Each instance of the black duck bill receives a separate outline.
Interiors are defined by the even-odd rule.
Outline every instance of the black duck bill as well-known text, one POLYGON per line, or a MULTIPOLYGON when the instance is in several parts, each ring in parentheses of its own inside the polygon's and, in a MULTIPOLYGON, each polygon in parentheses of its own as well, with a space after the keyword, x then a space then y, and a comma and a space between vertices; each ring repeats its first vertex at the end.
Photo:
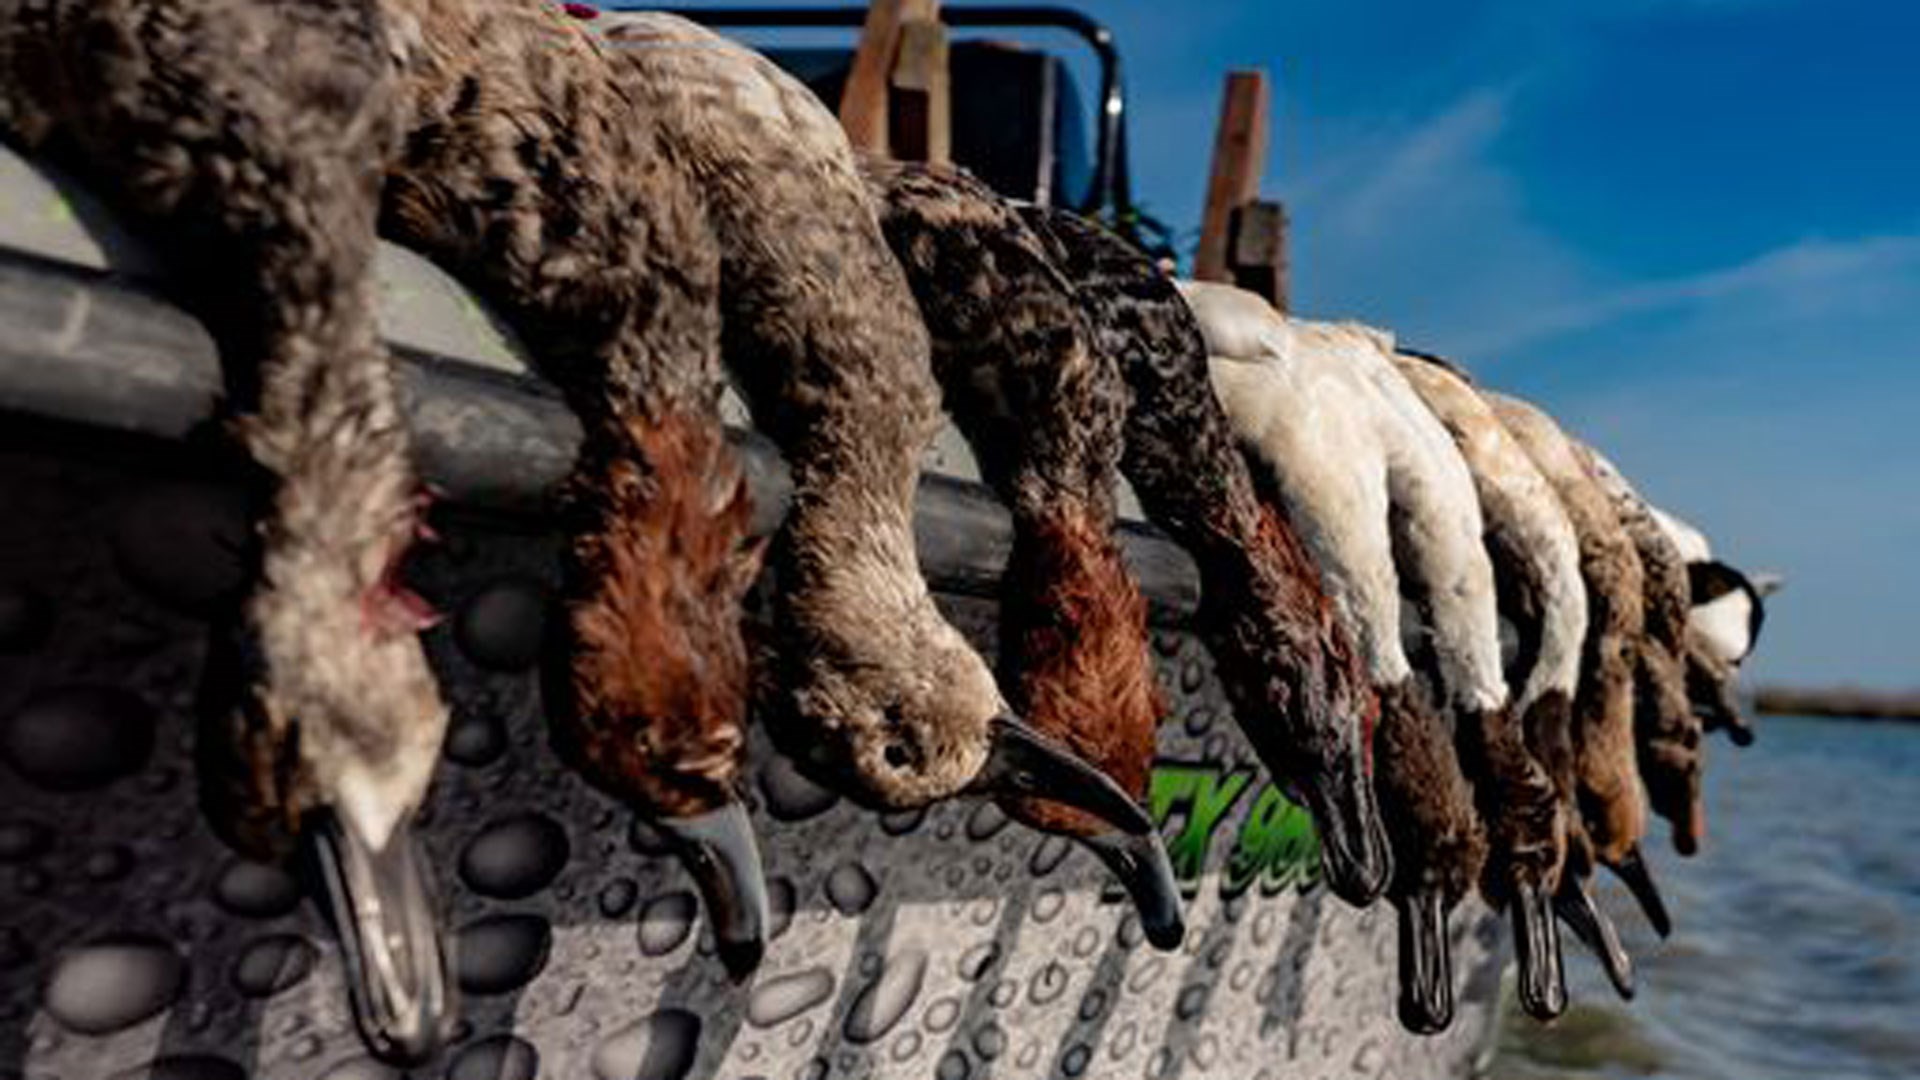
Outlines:
POLYGON ((1440 887, 1423 885, 1409 896, 1395 898, 1399 933, 1399 987, 1398 1014, 1401 1024, 1410 1032, 1423 1035, 1437 1034, 1451 1025, 1454 1009, 1450 943, 1447 930, 1447 906, 1440 887))
POLYGON ((1535 881, 1523 881, 1515 884, 1511 905, 1511 916, 1516 945, 1519 1001, 1527 1013, 1537 1020, 1550 1021, 1563 1014, 1568 1004, 1560 941, 1549 894, 1535 881))
POLYGON ((1597 957, 1617 994, 1624 1000, 1632 1000, 1635 994, 1635 979, 1631 959, 1622 946, 1615 928, 1595 902, 1588 878, 1569 873, 1564 876, 1559 890, 1553 901, 1555 912, 1587 949, 1597 957))
POLYGON ((1667 907, 1638 846, 1634 844, 1618 860, 1606 864, 1627 887, 1641 908, 1651 926, 1661 938, 1670 937, 1672 930, 1672 923, 1667 907))
POLYGON ((1356 754, 1350 764, 1324 769, 1288 786, 1289 795, 1308 809, 1320 835, 1322 870, 1329 888, 1341 899, 1357 907, 1367 907, 1384 893, 1395 872, 1391 848, 1373 789, 1356 754))
POLYGON ((1162 951, 1176 950, 1184 940, 1185 926, 1180 893, 1162 837, 1157 831, 1136 835, 1111 832, 1075 838, 1100 859, 1122 884, 1134 905, 1147 942, 1162 951))
POLYGON ((1128 836, 1144 836, 1155 832, 1150 818, 1116 782, 1066 748, 1039 733, 1015 717, 1003 714, 989 722, 989 744, 986 760, 966 790, 977 795, 1037 797, 1064 804, 1097 816, 1128 836))
POLYGON ((718 956, 735 982, 744 980, 757 968, 763 956, 770 919, 768 893, 760 856, 748 816, 739 801, 729 801, 716 809, 690 817, 649 819, 661 835, 673 846, 700 893, 714 932, 718 956))
POLYGON ((440 933, 434 894, 408 820, 401 820, 382 849, 373 847, 333 811, 316 811, 310 829, 314 859, 340 941, 356 1024, 373 1055, 391 1063, 410 1065, 428 1060, 445 1041, 457 1012, 446 945, 440 933))

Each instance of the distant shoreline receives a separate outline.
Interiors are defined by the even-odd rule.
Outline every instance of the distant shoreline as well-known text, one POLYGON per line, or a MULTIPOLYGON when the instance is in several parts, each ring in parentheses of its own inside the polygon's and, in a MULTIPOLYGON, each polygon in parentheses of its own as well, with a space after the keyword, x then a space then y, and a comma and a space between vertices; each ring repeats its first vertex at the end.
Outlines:
POLYGON ((1871 691, 1853 688, 1759 687, 1754 694, 1754 711, 1764 715, 1800 715, 1817 717, 1920 722, 1920 691, 1900 692, 1871 691))

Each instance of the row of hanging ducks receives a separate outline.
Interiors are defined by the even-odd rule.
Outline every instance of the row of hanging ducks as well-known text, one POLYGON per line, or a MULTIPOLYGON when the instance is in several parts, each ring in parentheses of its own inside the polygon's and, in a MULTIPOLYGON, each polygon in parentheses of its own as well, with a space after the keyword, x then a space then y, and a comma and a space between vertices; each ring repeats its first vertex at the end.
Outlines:
POLYGON ((0 0, 0 130, 30 150, 67 161, 176 244, 228 367, 230 429, 258 478, 256 584, 211 658, 197 746, 203 803, 222 837, 256 858, 314 852, 339 927, 356 1018, 371 1048, 397 1061, 431 1055, 454 1015, 429 878, 408 833, 429 783, 448 715, 417 636, 432 614, 398 575, 406 551, 428 531, 391 359, 374 325, 376 235, 426 252, 511 319, 582 420, 586 440, 561 501, 567 614, 543 681, 554 746, 572 767, 671 837, 701 892, 724 963, 742 978, 758 963, 769 918, 758 853, 739 794, 749 712, 806 771, 870 806, 904 809, 966 794, 998 798, 1017 819, 1086 844, 1125 885, 1155 946, 1182 940, 1180 902, 1159 837, 1140 807, 1165 702, 1150 665, 1145 605, 1114 537, 1118 477, 1199 567, 1204 594, 1195 620, 1252 747, 1319 824, 1326 884, 1356 906, 1387 896, 1401 919, 1401 1022, 1426 1033, 1451 1020, 1447 912, 1472 890, 1513 914, 1523 1004, 1541 1018, 1565 1008, 1555 915, 1595 950, 1624 994, 1632 971, 1589 886, 1597 865, 1620 874, 1664 934, 1667 919, 1640 853, 1651 803, 1685 854, 1699 845, 1702 728, 1744 733, 1729 686, 1759 624, 1758 590, 1542 413, 1365 327, 1292 320, 1238 289, 1173 280, 1114 235, 1067 212, 1007 201, 959 171, 859 160, 828 110, 761 55, 670 16, 593 19, 527 0, 0 0), (1004 583, 999 678, 936 609, 916 561, 911 516, 919 462, 946 409, 1016 526, 1004 583), (771 546, 750 540, 748 494, 717 409, 729 373, 792 469, 792 510, 771 546), (757 676, 742 629, 741 599, 766 562, 777 571, 772 638, 757 676))

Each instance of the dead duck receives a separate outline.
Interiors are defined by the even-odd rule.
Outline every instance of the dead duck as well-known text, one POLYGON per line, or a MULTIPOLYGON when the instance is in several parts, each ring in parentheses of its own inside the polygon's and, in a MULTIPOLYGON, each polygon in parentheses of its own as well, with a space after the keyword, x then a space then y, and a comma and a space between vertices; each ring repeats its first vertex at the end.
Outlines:
POLYGON ((1641 775, 1646 783, 1650 808, 1671 823, 1673 845, 1680 855, 1694 855, 1706 834, 1701 776, 1704 768, 1701 724, 1689 699, 1686 670, 1690 584, 1684 556, 1652 515, 1651 508, 1613 464, 1589 445, 1575 445, 1608 499, 1637 552, 1642 566, 1646 622, 1635 660, 1635 723, 1641 775))
POLYGON ((1689 695, 1706 731, 1726 730, 1735 745, 1751 745, 1754 730, 1742 714, 1734 683, 1740 667, 1753 649, 1765 620, 1765 599, 1781 586, 1778 574, 1748 574, 1714 557, 1706 534, 1675 516, 1652 506, 1654 518, 1679 549, 1687 564, 1692 605, 1688 615, 1687 670, 1689 695))
POLYGON ((1132 394, 1121 466, 1151 520, 1194 556, 1203 590, 1194 628, 1213 655, 1237 722, 1277 782, 1311 812, 1322 839, 1322 869, 1333 892, 1352 904, 1365 905, 1377 898, 1393 875, 1392 857, 1371 778, 1369 756, 1379 709, 1357 655, 1322 589, 1319 572, 1295 531, 1277 510, 1259 499, 1251 473, 1209 382, 1202 331, 1172 282, 1149 258, 1104 228, 1062 210, 1024 206, 1019 209, 1073 289, 1097 348, 1116 360, 1132 394))
POLYGON ((1579 807, 1595 860, 1611 868, 1629 886, 1655 930, 1665 937, 1672 930, 1666 907, 1641 855, 1640 841, 1646 831, 1646 805, 1637 763, 1634 735, 1634 648, 1644 626, 1644 591, 1638 553, 1606 497, 1559 425, 1535 406, 1503 394, 1483 390, 1483 397, 1554 488, 1579 541, 1589 614, 1580 688, 1573 707, 1579 807))
POLYGON ((383 22, 372 4, 263 5, 229 0, 55 0, 0 5, 0 129, 24 148, 73 163, 121 208, 190 243, 176 245, 224 354, 236 437, 265 477, 255 580, 240 617, 239 647, 212 663, 235 679, 210 691, 197 747, 203 797, 215 830, 253 857, 285 856, 302 830, 312 838, 345 953, 355 1016, 371 1048, 387 1058, 413 1060, 431 1053, 454 1017, 427 869, 415 851, 409 824, 426 793, 448 717, 417 637, 425 607, 400 585, 394 569, 417 534, 418 490, 391 361, 375 327, 373 265, 380 166, 397 142, 395 75, 383 22))
POLYGON ((1693 579, 1691 620, 1706 636, 1714 653, 1730 664, 1742 664, 1755 647, 1766 618, 1764 600, 1782 588, 1783 578, 1776 573, 1747 573, 1717 558, 1706 535, 1700 529, 1671 513, 1649 503, 1649 511, 1686 561, 1693 579), (1721 603, 1723 596, 1733 602, 1721 603))
MULTIPOLYGON (((1115 494, 1128 396, 1115 360, 1093 347, 1068 283, 1048 262, 1038 240, 1003 199, 963 171, 876 161, 864 166, 888 241, 905 270, 933 339, 933 361, 949 411, 974 450, 985 479, 1011 511, 1015 536, 1000 590, 1000 666, 1014 706, 1037 731, 1057 740, 1106 773, 1137 800, 1145 796, 1165 699, 1153 672, 1144 600, 1115 540, 1115 494)), ((1036 828, 1073 836, 1095 853, 1127 888, 1149 941, 1164 950, 1178 947, 1184 933, 1179 894, 1159 832, 1133 836, 1067 806, 1038 798, 1001 799, 1010 815, 1036 828)))
MULTIPOLYGON (((1478 544, 1467 523, 1483 504, 1481 486, 1463 448, 1410 382, 1392 338, 1376 331, 1374 345, 1351 355, 1367 371, 1398 426, 1390 425, 1396 557, 1409 561, 1413 574, 1402 574, 1403 603, 1409 578, 1424 595, 1431 638, 1417 643, 1421 669, 1435 669, 1453 719, 1454 741, 1489 837, 1481 891, 1496 907, 1508 906, 1517 943, 1520 1004, 1537 1019, 1550 1020, 1565 1010, 1566 996, 1559 939, 1553 915, 1564 848, 1566 801, 1528 742, 1528 712, 1540 704, 1531 695, 1515 706, 1492 673, 1501 670, 1497 578, 1487 535, 1493 528, 1482 511, 1483 533, 1478 544)), ((1547 724, 1567 719, 1564 697, 1546 704, 1547 724)))
POLYGON ((1458 441, 1479 492, 1503 615, 1515 629, 1516 650, 1508 665, 1509 680, 1518 686, 1513 709, 1521 721, 1527 750, 1552 780, 1557 797, 1560 840, 1552 904, 1557 915, 1598 958, 1619 994, 1630 999, 1634 992, 1633 968, 1612 924, 1596 904, 1590 883, 1596 861, 1577 806, 1577 771, 1572 718, 1588 621, 1577 538, 1555 491, 1479 395, 1470 377, 1441 358, 1402 349, 1396 358, 1410 382, 1458 441))
POLYGON ((702 191, 721 251, 723 352, 759 425, 780 447, 794 480, 791 509, 772 556, 776 573, 775 632, 781 686, 765 717, 770 734, 804 766, 870 805, 904 809, 959 794, 1042 794, 1090 811, 1132 836, 1152 831, 1145 813, 1114 782, 1011 714, 984 660, 939 613, 918 567, 911 519, 921 454, 938 429, 940 399, 926 331, 903 273, 885 243, 850 147, 833 115, 805 87, 758 54, 685 20, 662 14, 594 20, 616 51, 621 88, 636 110, 658 121, 671 156, 702 191))
POLYGON ((626 99, 605 47, 555 6, 450 0, 383 0, 404 41, 407 139, 387 175, 383 229, 466 279, 540 347, 540 364, 581 418, 585 439, 563 499, 565 618, 546 666, 545 697, 553 746, 576 772, 652 824, 678 851, 702 896, 724 966, 738 979, 758 964, 769 919, 759 855, 739 794, 750 680, 740 603, 758 568, 758 548, 748 541, 749 498, 720 422, 719 266, 715 234, 690 178, 675 166, 653 120, 626 99))
MULTIPOLYGON (((1482 812, 1519 818, 1507 831, 1519 835, 1505 844, 1528 853, 1539 891, 1563 911, 1569 904, 1585 907, 1572 893, 1585 885, 1562 881, 1570 827, 1580 829, 1574 802, 1574 771, 1570 721, 1587 621, 1577 539, 1553 489, 1471 385, 1468 377, 1441 359, 1400 350, 1394 360, 1411 387, 1452 436, 1473 478, 1485 526, 1485 543, 1493 563, 1502 612, 1517 631, 1518 649, 1507 671, 1517 689, 1511 705, 1523 744, 1507 753, 1526 755, 1527 761, 1509 766, 1517 776, 1532 778, 1536 769, 1551 783, 1544 802, 1529 784, 1515 785, 1532 799, 1491 808, 1482 812)), ((1535 1015, 1552 1015, 1565 1003, 1564 983, 1549 983, 1559 972, 1544 970, 1530 980, 1522 954, 1523 998, 1535 1015)), ((1619 958, 1600 946, 1610 971, 1621 970, 1631 988, 1630 970, 1616 967, 1619 958)), ((1577 910, 1571 923, 1584 935, 1589 923, 1577 910)), ((1495 827, 1494 851, 1502 847, 1501 830, 1495 827)), ((1524 943, 1529 935, 1517 927, 1516 938, 1524 943)))
MULTIPOLYGON (((1401 920, 1400 1019, 1411 1031, 1440 1031, 1451 1022, 1453 985, 1446 914, 1478 884, 1492 885, 1489 896, 1514 903, 1531 1009, 1557 1014, 1562 1005, 1546 888, 1536 873, 1487 872, 1488 836, 1462 763, 1467 749, 1475 763, 1523 764, 1527 758, 1506 715, 1493 577, 1471 479, 1452 442, 1390 365, 1391 341, 1371 328, 1287 319, 1258 295, 1231 286, 1182 281, 1181 290, 1205 331, 1215 391, 1268 496, 1283 506, 1320 565, 1328 592, 1361 650, 1383 709, 1376 751, 1380 799, 1394 847, 1396 879, 1389 890, 1401 920), (1403 641, 1401 596, 1404 587, 1430 615, 1434 633, 1421 649, 1424 685, 1403 641)), ((1554 792, 1544 773, 1535 773, 1526 801, 1551 811, 1554 792)), ((1505 776, 1489 776, 1485 803, 1510 795, 1505 776)), ((1518 845, 1508 852, 1516 869, 1527 861, 1518 845)))

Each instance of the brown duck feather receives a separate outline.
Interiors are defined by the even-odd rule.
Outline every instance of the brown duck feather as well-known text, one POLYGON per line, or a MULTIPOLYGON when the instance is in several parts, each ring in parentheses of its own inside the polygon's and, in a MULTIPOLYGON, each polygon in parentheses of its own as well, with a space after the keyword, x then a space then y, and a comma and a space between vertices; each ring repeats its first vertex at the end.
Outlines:
MULTIPOLYGON (((1014 209, 978 181, 957 171, 875 161, 864 165, 889 242, 902 263, 933 337, 933 361, 949 410, 974 449, 984 477, 1012 510, 1016 536, 1002 588, 1001 663, 1013 704, 1038 731, 1054 736, 1114 778, 1134 797, 1143 797, 1154 748, 1154 730, 1167 705, 1152 670, 1143 599, 1114 539, 1115 493, 1128 399, 1126 386, 1110 356, 1092 349, 1069 285, 1047 262, 1043 249, 1014 209)), ((1033 799, 1004 800, 1014 815, 1035 826, 1082 836, 1106 831, 1106 824, 1059 804, 1033 799)))
MULTIPOLYGON (((1145 795, 1165 700, 1152 671, 1144 600, 1115 540, 1116 497, 1128 389, 1112 356, 1093 348, 1070 284, 1050 265, 1040 242, 1011 206, 980 182, 957 170, 874 161, 864 168, 890 244, 904 267, 933 339, 933 361, 949 410, 976 453, 984 478, 1013 512, 1014 538, 1001 588, 1000 663, 1013 705, 1036 730, 1053 738, 1101 770, 1138 802, 1145 795)), ((1178 944, 1182 930, 1177 888, 1158 834, 1130 843, 1105 822, 1051 799, 1002 799, 1010 814, 1032 826, 1081 838, 1115 871, 1134 897, 1149 938, 1164 948, 1178 944)))
MULTIPOLYGON (((1528 403, 1490 392, 1484 397, 1556 490, 1580 543, 1582 573, 1587 589, 1589 624, 1574 718, 1578 802, 1592 856, 1620 876, 1639 901, 1652 926, 1663 936, 1671 931, 1670 917, 1641 853, 1640 842, 1646 831, 1646 803, 1638 766, 1634 727, 1636 650, 1640 647, 1645 627, 1643 572, 1636 548, 1570 439, 1548 415, 1528 403)), ((1586 851, 1570 851, 1569 870, 1583 870, 1586 851)))
POLYGON ((1691 590, 1685 557, 1653 516, 1648 504, 1618 470, 1589 446, 1577 447, 1634 545, 1643 569, 1645 628, 1636 658, 1635 724, 1640 770, 1647 786, 1650 807, 1671 823, 1674 847, 1682 854, 1693 854, 1705 836, 1703 792, 1704 742, 1701 724, 1690 701, 1687 683, 1691 590))
POLYGON ((1262 501, 1209 381, 1205 344, 1198 326, 1173 284, 1147 257, 1100 227, 1061 211, 1027 207, 1022 214, 1046 244, 1051 262, 1072 282, 1097 348, 1114 357, 1133 395, 1121 465, 1151 519, 1193 555, 1202 576, 1202 599, 1195 626, 1213 653, 1239 724, 1271 772, 1307 803, 1321 829, 1324 866, 1334 890, 1353 903, 1368 903, 1387 885, 1390 862, 1367 760, 1378 708, 1356 653, 1337 621, 1313 561, 1280 513, 1262 501))
POLYGON ((716 242, 703 205, 661 136, 660 125, 625 94, 606 46, 552 5, 439 0, 384 0, 420 31, 406 53, 407 140, 389 172, 383 224, 389 234, 433 257, 473 285, 538 345, 539 362, 582 418, 586 438, 564 501, 568 529, 566 671, 548 685, 555 746, 595 785, 653 816, 690 817, 729 800, 741 767, 748 678, 739 602, 755 570, 743 478, 724 441, 717 406, 722 385, 716 242))
POLYGON ((1568 439, 1553 420, 1529 404, 1499 394, 1486 393, 1489 404, 1555 488, 1578 538, 1589 604, 1589 624, 1580 691, 1575 704, 1576 749, 1581 809, 1600 859, 1611 862, 1625 856, 1645 832, 1645 808, 1633 742, 1633 660, 1636 643, 1644 628, 1644 591, 1639 558, 1608 500, 1589 476, 1568 439))
POLYGON ((883 806, 913 806, 957 794, 992 773, 1006 706, 984 660, 939 613, 917 566, 911 518, 921 455, 938 429, 940 400, 925 329, 902 271, 887 247, 851 150, 836 120, 805 87, 758 55, 682 19, 648 15, 607 20, 606 37, 619 47, 622 87, 639 109, 659 117, 671 152, 700 187, 720 241, 724 352, 760 427, 780 445, 794 481, 792 508, 774 552, 777 581, 775 632, 783 687, 765 713, 773 737, 811 769, 843 783, 852 796, 883 806))

